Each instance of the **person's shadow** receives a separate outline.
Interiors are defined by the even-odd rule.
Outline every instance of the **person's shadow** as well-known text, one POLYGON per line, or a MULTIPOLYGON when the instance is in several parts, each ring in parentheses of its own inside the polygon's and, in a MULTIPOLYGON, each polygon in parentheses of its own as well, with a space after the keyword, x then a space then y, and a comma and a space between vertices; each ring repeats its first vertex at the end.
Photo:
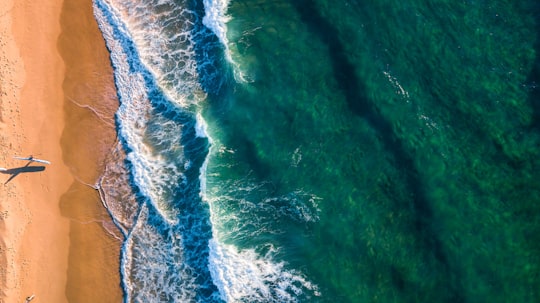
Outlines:
POLYGON ((40 172, 45 170, 45 166, 30 166, 31 163, 28 163, 27 165, 20 167, 8 169, 0 169, 0 173, 5 174, 9 174, 11 175, 9 179, 4 183, 4 185, 8 183, 18 175, 21 173, 25 173, 40 172))

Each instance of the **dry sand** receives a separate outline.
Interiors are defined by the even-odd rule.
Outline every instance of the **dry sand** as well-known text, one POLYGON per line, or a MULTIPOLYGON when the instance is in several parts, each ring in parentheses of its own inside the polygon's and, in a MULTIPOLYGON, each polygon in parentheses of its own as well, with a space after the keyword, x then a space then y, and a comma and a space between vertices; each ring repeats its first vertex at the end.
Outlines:
POLYGON ((69 0, 23 1, 1 0, 0 5, 0 167, 11 169, 24 166, 26 162, 12 159, 13 155, 29 156, 50 160, 52 165, 31 164, 33 171, 20 173, 11 179, 11 174, 0 174, 0 264, 0 303, 24 302, 26 297, 35 294, 34 302, 122 302, 118 270, 120 242, 108 215, 102 206, 97 192, 93 187, 103 168, 105 156, 115 141, 113 113, 117 104, 108 54, 92 14, 91 0, 69 0))

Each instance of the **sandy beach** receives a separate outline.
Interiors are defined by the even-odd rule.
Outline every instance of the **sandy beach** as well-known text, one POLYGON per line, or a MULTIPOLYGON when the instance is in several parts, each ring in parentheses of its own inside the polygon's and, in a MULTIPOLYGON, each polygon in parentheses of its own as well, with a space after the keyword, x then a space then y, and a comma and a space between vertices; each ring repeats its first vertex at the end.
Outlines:
POLYGON ((120 241, 95 188, 97 180, 103 169, 106 155, 115 141, 114 112, 117 105, 111 68, 104 42, 92 14, 91 0, 50 0, 46 2, 6 0, 0 3, 0 167, 7 169, 0 174, 0 279, 0 302, 24 302, 26 297, 35 295, 33 302, 120 302, 122 297, 118 271, 120 241), (50 161, 51 165, 27 162, 13 159, 15 155, 26 157, 30 155, 50 161))

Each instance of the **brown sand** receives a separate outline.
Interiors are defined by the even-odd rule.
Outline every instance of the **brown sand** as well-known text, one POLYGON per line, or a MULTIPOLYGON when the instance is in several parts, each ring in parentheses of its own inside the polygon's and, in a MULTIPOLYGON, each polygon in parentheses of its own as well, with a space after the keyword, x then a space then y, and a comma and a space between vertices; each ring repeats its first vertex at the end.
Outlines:
MULTIPOLYGON (((4 185, 0 185, 0 302, 23 302, 28 295, 35 294, 34 302, 120 302, 122 298, 118 270, 120 241, 105 230, 104 225, 115 234, 109 218, 100 201, 96 190, 92 188, 103 168, 105 156, 115 140, 113 113, 117 105, 108 54, 92 14, 91 0, 71 0, 23 1, 1 0, 0 8, 0 167, 11 169, 27 164, 10 157, 17 154, 24 156, 32 155, 52 161, 44 170, 20 173, 4 185)), ((0 184, 9 180, 10 174, 0 174, 0 184)), ((34 167, 43 165, 34 162, 34 167)))

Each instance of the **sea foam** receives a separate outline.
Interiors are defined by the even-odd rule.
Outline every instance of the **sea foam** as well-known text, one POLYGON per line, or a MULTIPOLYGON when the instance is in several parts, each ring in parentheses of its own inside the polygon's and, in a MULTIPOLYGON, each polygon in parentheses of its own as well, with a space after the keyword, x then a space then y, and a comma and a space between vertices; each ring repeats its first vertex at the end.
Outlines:
POLYGON ((203 24, 211 30, 219 39, 224 48, 226 60, 232 65, 235 80, 240 83, 246 83, 253 82, 253 79, 247 73, 243 71, 239 63, 234 60, 232 53, 229 47, 229 41, 227 35, 227 22, 231 20, 231 17, 226 13, 230 4, 230 0, 204 0, 205 14, 203 18, 203 24))
POLYGON ((226 14, 230 1, 231 0, 205 0, 203 1, 205 8, 205 15, 203 18, 203 24, 214 32, 214 34, 218 37, 222 44, 226 47, 228 46, 227 31, 226 24, 231 18, 226 14))
MULTIPOLYGON (((175 179, 181 178, 181 173, 176 166, 166 162, 161 155, 155 152, 155 147, 146 143, 152 139, 160 140, 155 136, 167 137, 164 132, 151 133, 149 138, 148 126, 164 121, 154 121, 150 119, 161 119, 161 117, 152 114, 152 106, 149 99, 149 92, 143 66, 134 59, 137 55, 129 40, 129 34, 122 22, 114 13, 114 9, 110 6, 105 6, 110 14, 106 15, 102 9, 96 8, 95 13, 111 53, 111 58, 115 71, 115 79, 120 100, 120 104, 117 114, 119 125, 119 135, 126 143, 128 150, 126 157, 129 163, 133 180, 137 184, 142 196, 148 198, 162 214, 164 218, 174 221, 175 210, 168 206, 164 199, 168 194, 170 183, 175 179), (117 31, 115 35, 109 22, 113 23, 117 31), (132 54, 126 53, 126 49, 130 50, 132 54)), ((180 136, 178 128, 175 133, 180 136)), ((101 4, 106 5, 106 1, 101 4)))
MULTIPOLYGON (((119 17, 118 12, 105 1, 95 1, 94 6, 95 14, 110 51, 115 73, 115 79, 121 104, 117 113, 119 133, 127 151, 126 156, 133 186, 140 201, 139 210, 134 213, 128 225, 120 219, 114 222, 122 222, 121 227, 126 238, 122 249, 121 270, 126 302, 151 302, 159 300, 170 302, 204 302, 209 298, 200 294, 214 292, 203 279, 196 278, 203 274, 206 262, 198 263, 195 259, 202 247, 206 247, 206 241, 200 242, 199 238, 204 239, 205 224, 196 222, 190 225, 181 222, 189 221, 189 216, 195 214, 181 215, 181 210, 176 205, 177 196, 185 180, 183 172, 189 160, 183 158, 184 152, 181 142, 184 124, 177 120, 179 115, 174 104, 167 104, 166 98, 161 97, 152 84, 152 76, 145 70, 145 65, 138 61, 137 49, 130 41, 130 32, 119 17), (185 250, 187 243, 192 247, 199 248, 191 252, 185 250)), ((111 214, 121 217, 117 212, 111 211, 111 214)), ((120 204, 125 201, 113 201, 120 204)))
POLYGON ((307 280, 299 273, 293 270, 286 270, 284 262, 276 262, 272 260, 272 250, 269 251, 266 256, 260 256, 252 249, 238 250, 235 246, 222 244, 212 239, 209 244, 210 250, 210 270, 214 281, 217 285, 220 291, 222 299, 228 302, 298 302, 298 298, 305 294, 305 290, 310 290, 314 296, 321 296, 316 286, 307 280))

